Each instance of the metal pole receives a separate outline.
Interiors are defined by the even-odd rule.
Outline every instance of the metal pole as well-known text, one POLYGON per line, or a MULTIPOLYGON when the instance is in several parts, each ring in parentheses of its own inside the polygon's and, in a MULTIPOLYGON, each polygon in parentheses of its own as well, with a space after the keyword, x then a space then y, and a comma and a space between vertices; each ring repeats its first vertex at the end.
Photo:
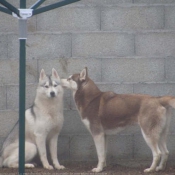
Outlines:
POLYGON ((45 0, 39 0, 29 8, 34 9, 35 9, 39 7, 45 0))
POLYGON ((4 0, 0 0, 0 3, 10 10, 11 11, 15 13, 15 15, 16 13, 18 17, 20 17, 19 12, 19 10, 15 7, 6 1, 4 0))
POLYGON ((34 15, 48 11, 53 9, 67 5, 75 2, 79 1, 81 0, 66 0, 64 1, 58 2, 51 5, 49 5, 44 7, 38 8, 40 9, 36 9, 33 11, 33 15, 34 15))
POLYGON ((24 162, 25 164, 25 75, 26 69, 25 71, 26 63, 26 52, 25 43, 26 43, 25 39, 20 39, 20 52, 19 75, 19 174, 22 175, 25 173, 24 162))
MULTIPOLYGON (((25 48, 26 43, 26 39, 21 39, 21 38, 19 39, 20 45, 20 51, 19 68, 19 173, 20 175, 24 175, 25 173, 25 165, 24 167, 25 161, 25 97, 26 79, 26 46, 25 48)), ((20 7, 21 9, 25 9, 26 7, 26 0, 20 0, 20 7)))
MULTIPOLYGON (((24 15, 31 15, 29 14, 19 14, 19 10, 25 9, 26 9, 26 0, 20 0, 20 9, 16 9, 15 7, 4 0, 0 0, 0 3, 6 7, 6 8, 0 6, 0 11, 5 12, 3 13, 11 14, 11 12, 14 12, 19 18, 20 16, 19 23, 19 27, 22 26, 24 27, 19 28, 21 32, 20 33, 20 39, 19 37, 20 44, 19 42, 20 46, 19 53, 20 51, 19 66, 19 175, 25 175, 25 102, 26 82, 26 46, 25 48, 26 43, 26 39, 28 39, 22 34, 25 34, 25 29, 27 29, 26 22, 27 17, 24 15)), ((63 6, 76 2, 81 0, 67 0, 50 5, 42 8, 36 9, 38 7, 46 0, 40 0, 32 6, 32 9, 34 9, 33 14, 34 15, 47 11, 63 6)))
POLYGON ((7 14, 12 15, 12 12, 6 8, 0 6, 0 11, 1 11, 7 14))

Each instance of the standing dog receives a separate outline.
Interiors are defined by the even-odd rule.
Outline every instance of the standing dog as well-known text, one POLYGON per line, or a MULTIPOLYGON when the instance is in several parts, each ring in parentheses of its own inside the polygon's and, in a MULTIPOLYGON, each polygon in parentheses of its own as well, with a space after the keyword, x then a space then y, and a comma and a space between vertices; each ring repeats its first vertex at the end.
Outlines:
POLYGON ((169 152, 168 152, 166 144, 166 139, 170 122, 171 114, 170 108, 172 107, 175 108, 175 97, 168 96, 160 97, 155 97, 147 95, 142 95, 116 94, 113 92, 101 92, 95 84, 88 76, 87 67, 78 74, 74 74, 67 79, 62 79, 62 85, 72 90, 74 99, 78 110, 81 116, 82 121, 90 132, 92 136, 95 143, 96 148, 98 157, 98 164, 96 168, 92 169, 93 172, 101 172, 106 164, 106 145, 105 134, 115 131, 118 132, 125 128, 126 126, 138 123, 141 129, 144 138, 146 142, 151 149, 153 156, 153 160, 150 168, 144 170, 144 172, 151 172, 155 171, 164 170, 168 157, 169 152))
MULTIPOLYGON (((63 89, 60 83, 60 79, 56 70, 52 68, 52 75, 48 77, 45 73, 42 68, 40 75, 39 82, 34 103, 31 108, 27 109, 25 112, 25 123, 26 127, 25 132, 25 168, 32 168, 35 166, 31 162, 34 157, 39 154, 40 159, 44 168, 49 169, 54 169, 48 162, 46 150, 46 143, 48 143, 53 164, 56 169, 64 169, 64 166, 60 165, 57 158, 57 139, 63 124, 63 89)), ((13 168, 18 168, 19 136, 18 137, 19 126, 18 121, 17 123, 8 136, 3 144, 0 160, 1 166, 13 168)))

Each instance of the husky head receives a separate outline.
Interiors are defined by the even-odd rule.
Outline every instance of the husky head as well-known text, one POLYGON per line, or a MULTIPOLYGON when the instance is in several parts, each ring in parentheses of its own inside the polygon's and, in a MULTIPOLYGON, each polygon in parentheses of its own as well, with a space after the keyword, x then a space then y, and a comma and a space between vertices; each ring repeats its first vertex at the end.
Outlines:
POLYGON ((38 90, 39 93, 47 97, 51 98, 58 97, 56 96, 60 93, 63 93, 63 89, 62 89, 60 77, 59 77, 57 72, 53 67, 52 72, 52 74, 50 75, 46 75, 44 69, 41 70, 39 79, 38 90))
POLYGON ((64 87, 70 89, 74 92, 76 92, 84 83, 85 85, 88 80, 88 76, 87 67, 86 67, 78 74, 74 74, 68 77, 70 78, 66 79, 63 79, 61 80, 63 88, 64 87))

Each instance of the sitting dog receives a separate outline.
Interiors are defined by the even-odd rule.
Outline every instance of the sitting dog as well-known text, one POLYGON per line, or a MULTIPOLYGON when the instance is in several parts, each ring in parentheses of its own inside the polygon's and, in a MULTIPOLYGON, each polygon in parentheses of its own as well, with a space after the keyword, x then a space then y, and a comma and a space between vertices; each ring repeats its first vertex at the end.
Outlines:
POLYGON ((147 95, 135 94, 131 95, 127 94, 117 94, 113 92, 101 92, 92 80, 88 76, 88 72, 86 67, 79 73, 71 75, 68 79, 62 79, 62 86, 71 89, 73 93, 73 97, 82 120, 85 125, 91 134, 93 138, 96 147, 98 158, 98 164, 96 168, 92 169, 93 172, 101 172, 106 164, 105 139, 105 134, 114 131, 118 132, 130 125, 138 123, 141 129, 141 131, 146 142, 152 151, 153 159, 152 163, 150 167, 144 170, 144 172, 150 172, 164 170, 168 157, 169 152, 168 152, 166 144, 166 140, 171 117, 171 107, 175 108, 175 97, 167 96, 159 97, 155 97, 147 95))
MULTIPOLYGON (((64 169, 64 166, 60 165, 57 158, 57 142, 59 133, 62 128, 63 122, 63 89, 61 85, 60 79, 56 70, 52 68, 52 75, 48 77, 45 73, 43 69, 41 71, 34 104, 30 108, 25 111, 25 127, 26 125, 25 132, 25 168, 32 168, 35 166, 31 162, 36 155, 39 154, 40 159, 44 168, 49 169, 54 169, 48 162, 46 150, 46 142, 48 143, 50 151, 51 158, 53 162, 54 167, 57 169, 64 169)), ((2 147, 0 160, 1 164, 0 166, 12 168, 18 168, 19 144, 19 134, 18 136, 19 128, 19 123, 18 121, 4 142, 2 147)))

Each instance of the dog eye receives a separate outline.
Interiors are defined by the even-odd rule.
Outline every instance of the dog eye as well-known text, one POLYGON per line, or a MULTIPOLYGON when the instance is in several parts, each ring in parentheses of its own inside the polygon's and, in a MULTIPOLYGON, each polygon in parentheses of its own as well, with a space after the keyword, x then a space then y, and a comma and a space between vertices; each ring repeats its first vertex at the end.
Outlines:
POLYGON ((55 84, 52 86, 56 87, 59 85, 55 84))
POLYGON ((49 88, 49 86, 47 85, 43 86, 46 88, 49 88))

